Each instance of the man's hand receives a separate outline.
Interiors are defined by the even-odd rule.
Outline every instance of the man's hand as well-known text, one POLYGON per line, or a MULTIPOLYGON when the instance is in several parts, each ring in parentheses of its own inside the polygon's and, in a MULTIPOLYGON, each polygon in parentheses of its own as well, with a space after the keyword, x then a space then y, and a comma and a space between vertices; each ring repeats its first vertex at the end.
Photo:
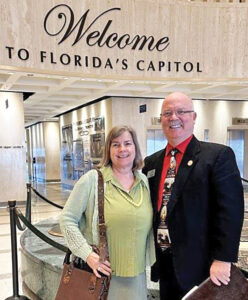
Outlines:
POLYGON ((214 260, 210 268, 210 277, 213 283, 219 286, 223 283, 223 284, 228 285, 228 284, 230 280, 230 276, 231 264, 232 263, 215 260, 214 260))

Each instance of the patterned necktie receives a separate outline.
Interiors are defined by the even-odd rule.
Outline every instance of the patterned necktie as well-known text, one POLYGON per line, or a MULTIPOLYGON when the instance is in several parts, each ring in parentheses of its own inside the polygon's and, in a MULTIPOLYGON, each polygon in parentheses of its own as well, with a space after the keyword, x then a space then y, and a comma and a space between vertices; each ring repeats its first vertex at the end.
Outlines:
POLYGON ((157 243, 160 249, 163 251, 170 247, 171 242, 170 240, 169 233, 166 220, 167 212, 167 205, 169 201, 171 194, 172 189, 176 174, 176 160, 175 156, 179 151, 176 149, 172 149, 170 152, 171 156, 170 160, 170 164, 168 169, 164 183, 162 199, 162 203, 160 211, 160 222, 157 231, 157 243))

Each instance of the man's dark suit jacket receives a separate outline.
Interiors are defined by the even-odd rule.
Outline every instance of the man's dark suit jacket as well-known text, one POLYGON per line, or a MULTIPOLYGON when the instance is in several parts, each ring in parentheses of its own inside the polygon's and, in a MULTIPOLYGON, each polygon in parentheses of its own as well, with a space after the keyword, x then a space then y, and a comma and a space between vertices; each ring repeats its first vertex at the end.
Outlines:
MULTIPOLYGON (((237 261, 238 251, 241 231, 243 222, 244 206, 243 189, 234 154, 230 147, 218 144, 202 142, 193 137, 188 146, 185 152, 176 176, 170 200, 167 207, 167 220, 170 236, 172 243, 172 253, 176 276, 181 288, 188 290, 197 285, 209 276, 210 265, 214 259, 229 262, 233 262, 237 261)), ((159 186, 165 152, 164 149, 146 158, 143 172, 148 176, 154 212, 154 229, 156 238, 156 229, 158 224, 157 202, 159 186)), ((158 281, 159 255, 156 256, 158 260, 152 270, 152 280, 158 281)))

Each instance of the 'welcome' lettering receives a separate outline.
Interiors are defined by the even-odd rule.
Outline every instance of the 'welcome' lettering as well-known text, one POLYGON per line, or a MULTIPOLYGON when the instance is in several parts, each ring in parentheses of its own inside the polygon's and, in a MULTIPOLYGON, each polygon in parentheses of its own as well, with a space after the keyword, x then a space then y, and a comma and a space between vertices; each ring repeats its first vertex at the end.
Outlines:
POLYGON ((116 7, 107 10, 103 12, 94 19, 92 21, 85 29, 86 20, 90 11, 89 9, 85 12, 76 24, 74 25, 75 20, 73 10, 68 5, 64 4, 60 4, 52 8, 46 15, 44 21, 44 28, 46 33, 50 36, 57 36, 65 31, 63 35, 58 44, 63 43, 75 30, 76 36, 72 45, 73 46, 79 42, 83 38, 85 38, 85 41, 88 46, 94 46, 96 45, 100 47, 107 46, 105 47, 111 48, 118 47, 119 49, 123 49, 129 46, 131 50, 142 50, 146 47, 150 51, 156 50, 159 51, 164 51, 169 45, 169 37, 165 36, 157 40, 153 36, 139 35, 138 34, 132 37, 127 33, 120 35, 116 32, 110 32, 110 30, 113 20, 108 20, 105 25, 101 30, 96 30, 92 27, 97 24, 97 21, 105 15, 115 11, 120 11, 121 9, 116 7), (64 8, 69 12, 69 17, 63 12, 59 12, 56 16, 63 21, 58 30, 54 32, 50 31, 48 27, 49 22, 53 14, 56 14, 58 10, 64 8))

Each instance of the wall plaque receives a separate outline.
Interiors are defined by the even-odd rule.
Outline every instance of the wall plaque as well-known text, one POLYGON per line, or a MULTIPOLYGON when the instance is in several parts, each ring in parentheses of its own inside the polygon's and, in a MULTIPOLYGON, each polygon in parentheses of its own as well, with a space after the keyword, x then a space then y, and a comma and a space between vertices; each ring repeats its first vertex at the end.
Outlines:
POLYGON ((232 118, 232 124, 235 125, 248 125, 248 118, 232 118))

